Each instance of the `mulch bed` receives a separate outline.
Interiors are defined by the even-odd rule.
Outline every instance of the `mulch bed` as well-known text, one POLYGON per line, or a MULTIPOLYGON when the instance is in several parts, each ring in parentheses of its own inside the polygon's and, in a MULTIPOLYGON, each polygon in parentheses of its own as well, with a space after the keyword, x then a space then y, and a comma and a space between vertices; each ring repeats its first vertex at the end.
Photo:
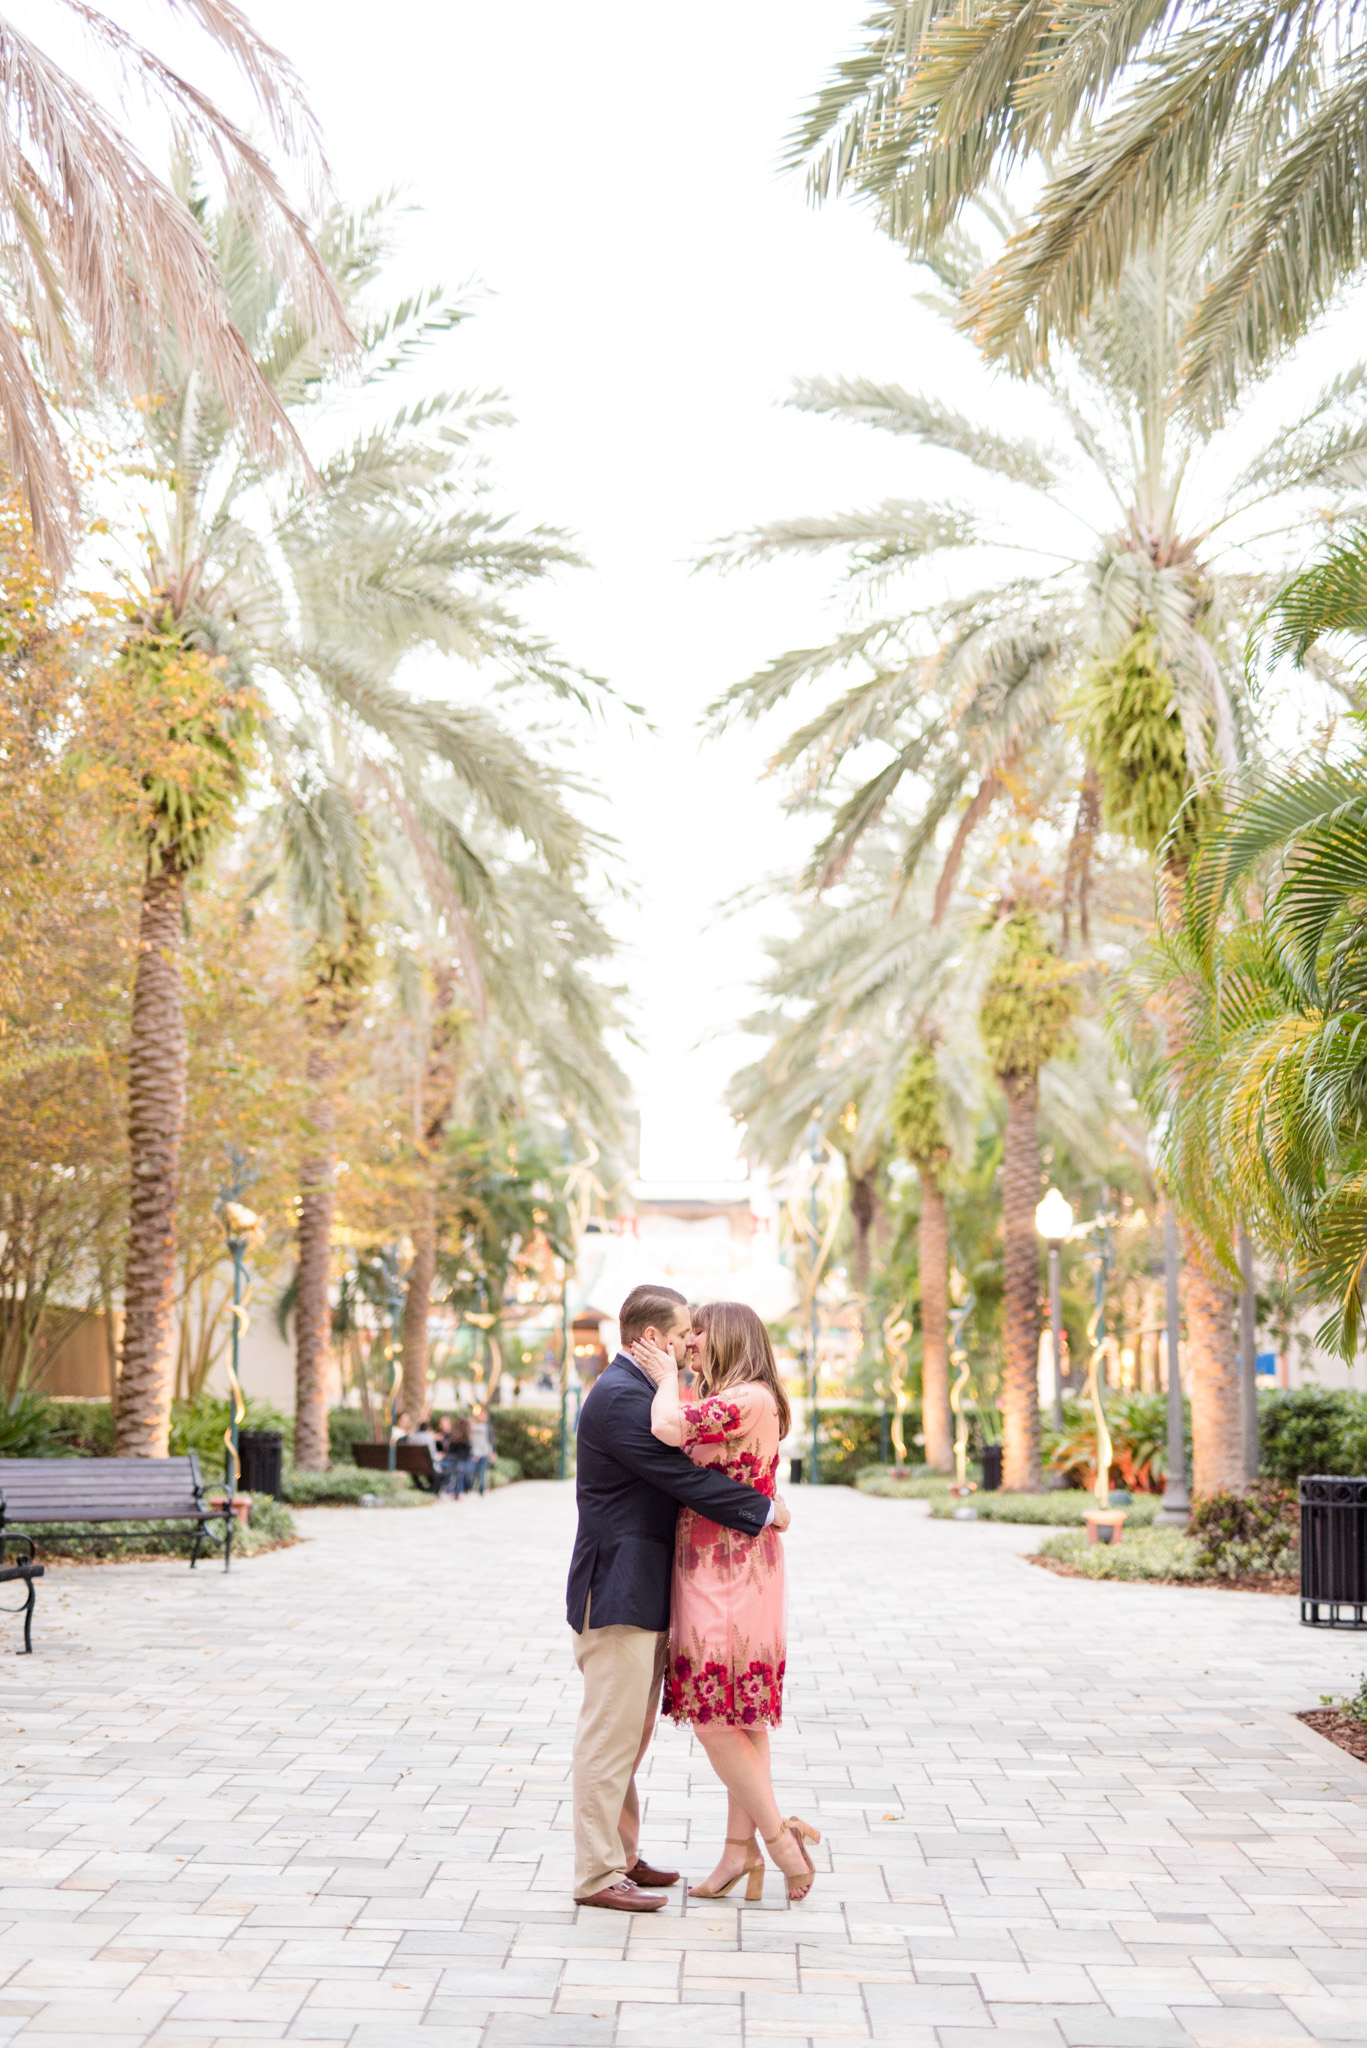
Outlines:
POLYGON ((1140 1580, 1109 1580, 1093 1579, 1078 1567, 1064 1560, 1033 1554, 1028 1557, 1027 1562, 1065 1577, 1084 1579, 1096 1584, 1145 1584, 1192 1588, 1200 1590, 1225 1590, 1280 1595, 1299 1595, 1300 1579, 1295 1574, 1250 1574, 1235 1578, 1214 1578, 1203 1580, 1180 1579, 1171 1577, 1140 1580))
POLYGON ((1367 1725, 1332 1708, 1303 1711, 1296 1716, 1299 1720, 1359 1760, 1367 1763, 1367 1725))

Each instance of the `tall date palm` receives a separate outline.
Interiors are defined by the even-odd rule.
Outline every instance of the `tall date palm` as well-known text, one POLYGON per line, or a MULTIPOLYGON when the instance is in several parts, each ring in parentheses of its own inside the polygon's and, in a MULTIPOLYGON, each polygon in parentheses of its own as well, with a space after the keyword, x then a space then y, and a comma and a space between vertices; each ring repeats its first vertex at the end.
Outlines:
POLYGON ((1199 204, 1218 255, 1184 321, 1182 383, 1202 404, 1219 406, 1258 368, 1299 336, 1367 257, 1367 11, 1359 0, 1236 0, 1218 7, 1191 0, 1076 0, 1044 8, 1032 1, 900 3, 874 9, 856 54, 839 65, 802 117, 791 147, 817 199, 851 189, 871 201, 887 231, 920 252, 957 223, 967 202, 1029 161, 1045 172, 1044 188, 1031 216, 973 287, 967 314, 988 350, 1033 367, 1060 337, 1076 336, 1128 267, 1177 216, 1199 204))
MULTIPOLYGON (((485 706, 437 701, 400 688, 394 677, 404 655, 420 647, 487 665, 491 682, 583 697, 583 683, 508 610, 507 594, 574 555, 556 533, 514 533, 481 502, 470 473, 470 438, 499 413, 481 401, 442 395, 400 412, 321 465, 317 487, 271 480, 202 368, 195 340, 168 326, 161 335, 158 384, 143 417, 141 473, 159 492, 123 663, 136 677, 157 735, 130 1066, 131 1203, 119 1441, 127 1455, 164 1453, 184 1064, 178 953, 185 880, 227 823, 254 762, 268 771, 278 799, 283 848, 319 921, 320 942, 331 960, 362 913, 363 865, 342 757, 362 762, 372 790, 413 814, 430 764, 442 763, 499 823, 555 862, 571 855, 580 838, 548 775, 485 706)), ((333 388, 336 359, 291 297, 252 221, 233 211, 216 217, 186 188, 229 291, 235 323, 286 415, 318 410, 333 388)), ((424 295, 362 326, 363 366, 372 383, 463 317, 458 306, 424 295)), ((329 217, 320 240, 340 297, 355 308, 385 253, 384 219, 375 209, 357 218, 329 217)), ((457 869, 474 856, 448 821, 426 836, 457 869)), ((317 1049, 324 1081, 326 1030, 317 1049)))
MULTIPOLYGON (((203 374, 260 459, 268 462, 286 453, 308 468, 295 429, 238 323, 213 250, 183 192, 152 170, 127 127, 75 72, 49 55, 14 18, 0 19, 0 274, 6 287, 0 313, 0 399, 7 469, 26 497, 37 542, 51 569, 65 571, 79 524, 79 495, 57 421, 54 401, 72 402, 85 392, 89 375, 99 389, 142 395, 155 385, 158 344, 167 323, 196 354, 203 374)), ((350 342, 343 302, 267 157, 194 81, 110 14, 84 0, 53 0, 58 13, 74 17, 121 87, 154 104, 195 159, 218 172, 234 210, 253 223, 273 268, 307 325, 335 349, 350 342)), ((168 0, 166 12, 188 18, 236 68, 279 146, 320 183, 323 167, 315 124, 289 62, 255 31, 234 0, 168 0)))

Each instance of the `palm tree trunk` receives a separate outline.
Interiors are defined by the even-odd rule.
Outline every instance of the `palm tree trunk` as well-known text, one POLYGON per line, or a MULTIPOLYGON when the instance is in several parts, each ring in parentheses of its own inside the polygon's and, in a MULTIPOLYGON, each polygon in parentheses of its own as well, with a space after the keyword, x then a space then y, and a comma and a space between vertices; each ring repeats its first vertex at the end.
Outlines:
MULTIPOLYGON (((1182 1225, 1184 1301, 1188 1334, 1184 1354, 1186 1389, 1191 1408, 1193 1447, 1192 1493, 1195 1497, 1225 1490, 1241 1491, 1245 1485, 1243 1427, 1234 1328, 1234 1290, 1219 1276, 1219 1264, 1194 1225, 1182 1225)), ((1159 869, 1159 920, 1163 930, 1173 930, 1179 924, 1187 861, 1171 858, 1159 869)), ((1172 1002, 1165 1017, 1168 1057, 1174 1060, 1185 1048, 1186 1033, 1180 1003, 1172 1002)))
POLYGON ((877 1165, 858 1177, 850 1176, 850 1204, 853 1227, 852 1275, 855 1292, 862 1297, 867 1297, 870 1277, 871 1260, 870 1255, 871 1233, 877 1208, 877 1165))
POLYGON ((435 1276, 437 1155, 451 1118, 456 1095, 458 1030, 452 1011, 456 976, 450 961, 441 961, 435 971, 433 1001, 416 1142, 424 1172, 418 1215, 413 1233, 414 1253, 408 1274, 402 1328, 402 1406, 417 1420, 426 1413, 428 1398, 428 1319, 435 1276))
POLYGON ((315 1151, 302 1165, 298 1236, 298 1268, 295 1311, 296 1343, 295 1461, 301 1470, 324 1470, 328 1464, 327 1391, 331 1348, 330 1249, 335 1199, 335 1164, 331 1140, 337 1114, 328 1087, 334 1064, 323 1047, 315 1045, 308 1054, 307 1080, 314 1093, 309 1116, 316 1139, 315 1151))
POLYGON ((125 1314, 116 1426, 116 1454, 123 1456, 165 1457, 168 1450, 172 1389, 179 1163, 185 1113, 187 1048, 182 996, 183 873, 167 864, 144 879, 129 1049, 130 1208, 125 1277, 125 1314))
POLYGON ((944 1194, 932 1167, 920 1168, 922 1198, 918 1230, 918 1254, 922 1340, 922 1384, 924 1448, 927 1466, 933 1471, 948 1472, 953 1468, 953 1419, 949 1401, 948 1320, 949 1311, 947 1210, 944 1194))
POLYGON ((1197 1497, 1223 1491, 1240 1492, 1246 1486, 1240 1389, 1234 1326, 1234 1296, 1232 1288, 1219 1277, 1215 1259, 1197 1231, 1188 1226, 1183 1233, 1188 1392, 1191 1406, 1193 1458, 1192 1493, 1197 1497))
POLYGON ((1034 1213, 1039 1198, 1038 1083, 1036 1074, 999 1076, 1007 1104, 1003 1176, 1004 1294, 1004 1362, 1002 1396, 1004 1452, 1003 1485, 1007 1491, 1038 1491, 1042 1486, 1038 1392, 1039 1305, 1039 1252, 1034 1213))
POLYGON ((428 1401, 428 1318, 435 1272, 436 1234, 436 1193, 430 1182, 422 1189, 420 1218, 414 1233, 414 1254, 408 1271, 402 1330, 402 1381, 401 1406, 417 1421, 426 1414, 428 1401))

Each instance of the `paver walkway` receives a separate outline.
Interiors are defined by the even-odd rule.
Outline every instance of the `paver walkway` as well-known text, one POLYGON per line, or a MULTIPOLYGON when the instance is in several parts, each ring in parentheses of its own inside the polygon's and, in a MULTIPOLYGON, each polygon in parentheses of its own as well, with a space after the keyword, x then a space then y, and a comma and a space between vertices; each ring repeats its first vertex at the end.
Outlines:
MULTIPOLYGON (((1367 1770, 1296 1730, 1284 1713, 1357 1678, 1367 1641, 1300 1630, 1291 1600, 1063 1581, 1022 1561, 1033 1532, 928 1521, 920 1507, 823 1489, 794 1495, 790 1716, 777 1745, 784 1801, 824 1828, 812 1901, 790 1912, 772 1875, 761 1908, 682 1901, 647 1920, 572 1908, 567 1773, 578 1687, 560 1615, 573 1509, 569 1490, 545 1484, 450 1508, 306 1515, 307 1544, 223 1573, 171 1564, 53 1571, 41 1589, 35 1657, 14 1659, 15 1623, 0 1623, 0 2041, 105 2048, 290 2040, 369 2048, 734 2047, 868 2039, 923 2048, 1277 2048, 1290 2040, 1367 2043, 1367 1770)), ((720 1837, 722 1808, 700 1751, 666 1727, 651 1753, 645 1847, 701 1877, 720 1837)))

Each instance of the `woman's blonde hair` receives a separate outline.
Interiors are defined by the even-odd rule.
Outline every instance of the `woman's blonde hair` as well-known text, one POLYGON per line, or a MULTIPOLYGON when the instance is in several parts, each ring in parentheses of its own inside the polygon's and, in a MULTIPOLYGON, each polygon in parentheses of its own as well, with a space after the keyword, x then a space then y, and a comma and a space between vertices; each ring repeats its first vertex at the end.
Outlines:
POLYGON ((698 1366, 699 1392, 707 1398, 735 1385, 757 1383, 767 1387, 774 1397, 778 1411, 780 1439, 789 1433, 792 1413, 778 1374, 774 1352, 767 1330, 757 1313, 746 1304, 725 1301, 700 1305, 693 1312, 694 1327, 705 1333, 698 1366))

